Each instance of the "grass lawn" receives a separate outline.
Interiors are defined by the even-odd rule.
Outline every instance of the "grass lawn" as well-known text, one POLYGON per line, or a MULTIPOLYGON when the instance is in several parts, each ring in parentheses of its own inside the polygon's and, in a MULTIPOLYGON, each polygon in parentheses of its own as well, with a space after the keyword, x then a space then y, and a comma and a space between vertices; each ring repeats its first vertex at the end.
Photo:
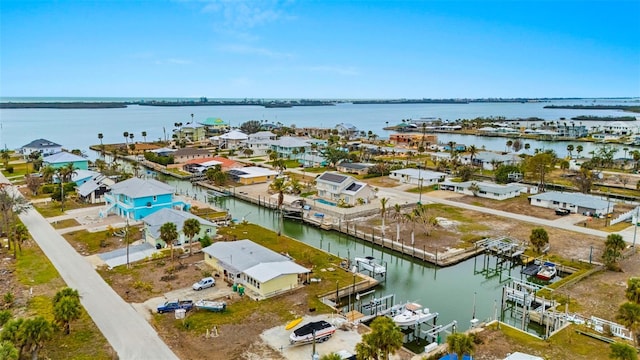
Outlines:
POLYGON ((80 224, 74 219, 66 219, 62 220, 56 221, 50 224, 56 229, 61 229, 70 227, 79 226, 80 224))
POLYGON ((11 163, 1 171, 7 178, 24 177, 24 175, 33 173, 33 167, 31 163, 21 162, 23 163, 11 163), (13 172, 10 172, 5 169, 8 167, 13 167, 13 172))
MULTIPOLYGON (((114 242, 120 238, 113 236, 110 230, 95 232, 90 232, 86 230, 81 230, 79 231, 70 232, 64 235, 64 238, 73 245, 80 243, 83 245, 83 252, 90 254, 99 253, 104 246, 103 242, 114 242)), ((129 238, 131 242, 141 238, 141 225, 139 226, 129 226, 129 238)))
MULTIPOLYGON (((45 203, 35 203, 34 207, 44 218, 58 216, 64 214, 61 209, 61 203, 57 201, 53 201, 45 203)), ((64 207, 65 211, 68 210, 83 208, 92 207, 98 206, 95 204, 90 204, 77 201, 73 198, 67 198, 64 202, 64 207)))

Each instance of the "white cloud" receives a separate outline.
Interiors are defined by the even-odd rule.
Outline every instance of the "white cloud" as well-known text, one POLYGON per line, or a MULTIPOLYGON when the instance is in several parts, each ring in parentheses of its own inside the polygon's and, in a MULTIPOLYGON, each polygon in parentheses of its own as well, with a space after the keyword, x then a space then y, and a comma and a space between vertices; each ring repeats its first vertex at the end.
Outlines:
POLYGON ((270 50, 266 48, 254 47, 245 45, 237 44, 231 44, 227 45, 221 46, 218 49, 221 51, 231 53, 242 54, 255 55, 277 59, 290 58, 294 55, 287 53, 283 53, 270 50))
POLYGON ((277 21, 284 18, 292 18, 281 10, 281 2, 277 1, 225 0, 207 0, 203 10, 205 12, 221 14, 226 24, 233 27, 240 28, 251 28, 268 23, 277 21))

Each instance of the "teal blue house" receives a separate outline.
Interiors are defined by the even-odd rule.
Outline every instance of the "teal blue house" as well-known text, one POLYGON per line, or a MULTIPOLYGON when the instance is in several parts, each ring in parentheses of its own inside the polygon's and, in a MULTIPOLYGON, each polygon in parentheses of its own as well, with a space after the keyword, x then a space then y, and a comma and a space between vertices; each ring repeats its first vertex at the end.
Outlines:
POLYGON ((66 152, 60 152, 47 156, 43 158, 43 166, 50 166, 56 169, 66 166, 70 163, 74 163, 73 164, 74 169, 84 170, 88 170, 88 159, 77 155, 66 152))
POLYGON ((177 198, 174 197, 174 188, 168 184, 152 179, 142 179, 134 177, 115 184, 111 186, 110 192, 104 195, 106 204, 106 208, 101 212, 101 216, 106 216, 109 214, 116 214, 123 217, 134 220, 139 220, 161 209, 167 208, 171 209, 188 210, 190 205, 177 198))

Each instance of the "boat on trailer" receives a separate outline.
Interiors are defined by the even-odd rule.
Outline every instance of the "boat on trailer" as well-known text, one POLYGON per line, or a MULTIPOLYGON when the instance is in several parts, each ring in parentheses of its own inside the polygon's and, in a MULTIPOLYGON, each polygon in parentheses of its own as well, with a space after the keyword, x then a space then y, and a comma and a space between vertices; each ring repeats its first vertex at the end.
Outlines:
POLYGON ((194 304, 196 308, 200 310, 200 309, 214 312, 221 312, 225 310, 226 310, 226 302, 222 301, 199 300, 194 304))
POLYGON ((290 344, 294 345, 312 343, 314 340, 319 343, 327 340, 336 332, 336 327, 328 322, 323 320, 319 321, 311 322, 304 325, 297 329, 292 333, 290 335, 290 344))

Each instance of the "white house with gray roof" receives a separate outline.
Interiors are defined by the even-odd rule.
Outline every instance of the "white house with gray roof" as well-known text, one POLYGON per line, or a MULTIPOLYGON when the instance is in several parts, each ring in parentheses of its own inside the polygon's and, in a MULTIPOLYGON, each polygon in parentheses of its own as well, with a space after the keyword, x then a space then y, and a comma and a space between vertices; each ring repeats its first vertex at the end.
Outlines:
POLYGON ((471 164, 476 166, 480 166, 486 170, 494 170, 494 163, 496 168, 502 165, 517 165, 521 163, 522 159, 517 155, 512 153, 502 154, 494 152, 485 151, 481 151, 476 154, 472 161, 470 154, 463 154, 459 155, 460 160, 462 164, 471 164))
POLYGON ((390 178, 406 184, 421 185, 426 186, 436 184, 440 182, 444 181, 447 174, 440 172, 438 172, 427 170, 411 168, 404 169, 400 169, 391 171, 389 175, 390 178))
POLYGON ((526 186, 514 183, 505 185, 485 182, 475 181, 460 182, 444 181, 439 185, 439 189, 453 191, 458 193, 497 200, 503 200, 516 197, 523 193, 527 193, 528 189, 526 186), (473 185, 478 185, 475 189, 473 185))
POLYGON ((309 273, 311 271, 295 263, 290 257, 277 253, 250 240, 245 239, 231 242, 217 242, 203 249, 205 263, 210 266, 228 282, 243 285, 246 289, 248 295, 260 299, 268 298, 297 288, 302 285, 302 279, 300 275, 309 273))
POLYGON ((21 147, 18 151, 20 153, 26 158, 32 153, 36 152, 40 152, 41 156, 46 156, 61 152, 62 150, 62 145, 53 142, 45 139, 37 139, 21 147))
POLYGON ((316 182, 317 194, 321 199, 325 199, 334 204, 338 204, 343 203, 347 205, 353 206, 361 202, 368 203, 375 198, 375 194, 373 190, 367 183, 356 181, 353 177, 333 172, 325 172, 316 178, 316 182))
POLYGON ((178 238, 174 244, 179 246, 189 242, 189 238, 184 234, 183 230, 184 222, 189 219, 196 219, 200 224, 200 232, 194 236, 194 241, 206 236, 213 237, 216 233, 216 225, 213 223, 189 212, 167 208, 165 208, 143 218, 145 239, 149 243, 159 249, 168 246, 161 238, 160 228, 166 223, 175 223, 178 233, 178 238))
POLYGON ((311 153, 311 144, 304 140, 296 137, 288 136, 284 136, 271 142, 271 150, 277 153, 279 157, 283 158, 292 159, 299 159, 303 157, 303 154, 311 153))
POLYGON ((566 192, 543 192, 529 197, 530 205, 553 209, 557 209, 562 208, 570 210, 573 213, 586 214, 586 213, 599 215, 606 214, 613 212, 615 202, 604 199, 603 198, 587 194, 566 192))

